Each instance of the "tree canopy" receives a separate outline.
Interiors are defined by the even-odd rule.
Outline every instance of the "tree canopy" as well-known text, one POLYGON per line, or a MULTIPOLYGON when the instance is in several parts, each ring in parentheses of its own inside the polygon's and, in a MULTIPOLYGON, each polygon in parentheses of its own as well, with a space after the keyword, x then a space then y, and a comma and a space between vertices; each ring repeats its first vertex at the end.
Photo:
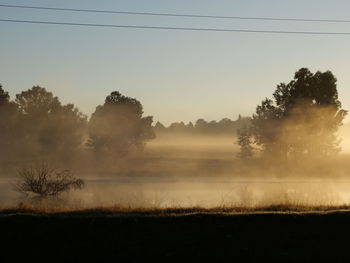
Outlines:
POLYGON ((299 158, 306 155, 311 156, 325 156, 333 154, 339 151, 339 141, 336 136, 336 132, 343 120, 347 112, 341 108, 341 103, 338 99, 337 85, 336 84, 337 80, 331 71, 311 73, 309 69, 302 68, 294 74, 294 79, 287 83, 280 83, 273 94, 273 99, 266 98, 261 104, 257 106, 256 111, 252 118, 252 126, 250 130, 250 134, 253 138, 254 143, 260 147, 264 153, 280 158, 299 158))
MULTIPOLYGON (((107 96, 103 105, 98 106, 88 122, 87 117, 83 114, 72 104, 62 104, 58 97, 41 86, 35 86, 16 95, 15 100, 11 101, 8 93, 0 86, 0 157, 2 164, 11 164, 11 162, 26 162, 41 159, 48 160, 59 163, 71 163, 78 154, 86 153, 87 159, 89 155, 86 149, 87 145, 100 153, 105 152, 115 157, 119 157, 134 149, 139 150, 143 148, 147 140, 155 137, 152 127, 152 116, 143 117, 143 106, 138 100, 123 95, 118 92, 113 92, 107 96)), ((102 158, 107 157, 102 154, 102 158)))
POLYGON ((137 100, 123 95, 118 91, 114 91, 110 95, 106 97, 104 104, 97 107, 95 111, 92 115, 89 124, 88 131, 90 139, 88 145, 98 152, 106 152, 121 155, 126 153, 133 149, 138 150, 143 149, 145 141, 155 137, 152 127, 152 122, 153 120, 151 116, 142 117, 143 113, 143 108, 141 103, 137 100))
POLYGON ((4 91, 0 84, 0 158, 3 160, 6 156, 10 155, 15 144, 18 139, 18 133, 15 127, 18 120, 18 112, 17 105, 13 102, 10 101, 10 97, 8 92, 4 91))
POLYGON ((14 101, 10 101, 9 95, 0 87, 0 138, 2 161, 11 160, 31 159, 42 158, 53 158, 57 161, 64 161, 72 158, 72 154, 76 152, 82 144, 87 120, 85 116, 72 104, 62 105, 58 98, 44 88, 35 86, 28 90, 17 94, 14 101))

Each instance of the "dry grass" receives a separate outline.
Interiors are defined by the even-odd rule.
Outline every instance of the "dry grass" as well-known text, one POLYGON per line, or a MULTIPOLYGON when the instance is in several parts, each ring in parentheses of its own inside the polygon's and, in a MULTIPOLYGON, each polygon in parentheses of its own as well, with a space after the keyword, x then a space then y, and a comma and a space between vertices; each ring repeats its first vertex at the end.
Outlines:
POLYGON ((218 207, 212 208, 194 207, 186 208, 176 207, 172 208, 140 207, 128 207, 114 206, 106 207, 102 206, 86 208, 69 208, 61 206, 38 205, 22 204, 10 207, 0 207, 0 215, 28 214, 35 215, 65 215, 80 216, 88 215, 86 216, 117 215, 134 215, 157 216, 200 214, 238 214, 271 213, 325 213, 341 211, 344 212, 350 212, 350 205, 330 206, 316 206, 294 205, 280 204, 264 206, 248 207, 218 207))

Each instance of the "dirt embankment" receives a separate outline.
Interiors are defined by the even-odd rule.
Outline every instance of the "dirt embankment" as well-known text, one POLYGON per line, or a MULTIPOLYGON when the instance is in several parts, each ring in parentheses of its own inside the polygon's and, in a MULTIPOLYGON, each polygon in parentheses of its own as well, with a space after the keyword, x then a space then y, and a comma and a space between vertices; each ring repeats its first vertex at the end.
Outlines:
POLYGON ((301 261, 348 261, 350 257, 348 250, 348 241, 350 234, 350 212, 312 213, 303 214, 293 213, 283 213, 221 214, 216 213, 166 214, 162 215, 151 213, 142 214, 85 212, 49 214, 24 214, 13 212, 3 213, 0 217, 0 231, 4 242, 2 246, 3 254, 15 249, 20 253, 12 255, 12 259, 24 254, 27 259, 35 257, 45 258, 82 260, 87 259, 97 259, 101 261, 108 258, 123 262, 151 260, 215 260, 215 262, 232 261, 243 261, 278 260, 282 262, 301 261))

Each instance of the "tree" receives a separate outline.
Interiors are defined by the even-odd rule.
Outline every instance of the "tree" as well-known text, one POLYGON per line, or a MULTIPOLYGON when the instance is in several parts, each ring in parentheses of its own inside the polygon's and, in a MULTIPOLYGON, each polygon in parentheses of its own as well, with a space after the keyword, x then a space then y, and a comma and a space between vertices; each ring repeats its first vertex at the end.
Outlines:
POLYGON ((15 100, 21 112, 27 116, 38 118, 39 117, 45 117, 50 114, 54 113, 60 109, 61 105, 59 99, 50 92, 49 93, 46 89, 39 86, 33 86, 32 88, 26 91, 21 92, 21 93, 16 95, 16 99, 15 100))
POLYGON ((160 122, 159 121, 155 124, 154 129, 154 130, 157 134, 158 131, 159 133, 165 131, 166 127, 160 122))
POLYGON ((74 177, 71 171, 67 170, 63 170, 51 168, 47 163, 43 163, 34 167, 27 167, 20 169, 17 173, 17 179, 14 184, 15 190, 24 195, 28 197, 38 198, 40 201, 51 196, 56 198, 64 192, 66 192, 72 189, 82 189, 84 185, 84 180, 74 177))
POLYGON ((175 122, 170 125, 169 124, 168 130, 175 133, 183 133, 187 132, 187 125, 183 122, 175 122))
POLYGON ((22 133, 22 141, 19 142, 19 146, 22 151, 28 150, 28 154, 32 155, 33 153, 48 156, 57 157, 63 161, 71 159, 73 154, 79 149, 83 142, 86 124, 86 116, 81 113, 73 104, 62 105, 58 98, 44 88, 35 85, 33 88, 16 95, 15 101, 21 114, 20 125, 18 128, 22 133))
POLYGON ((93 148, 96 152, 100 153, 105 152, 114 155, 120 156, 126 154, 132 150, 142 150, 147 140, 155 138, 155 135, 152 126, 153 118, 150 116, 142 117, 143 113, 143 108, 141 103, 136 99, 124 96, 117 91, 113 91, 110 95, 106 97, 104 104, 97 107, 95 111, 92 115, 88 127, 88 131, 90 139, 88 145, 93 148))
POLYGON ((1 83, 0 85, 0 106, 9 102, 9 98, 10 98, 7 91, 6 93, 3 89, 1 83))
POLYGON ((240 148, 240 152, 238 153, 238 157, 243 160, 245 160, 249 159, 253 157, 253 152, 254 148, 253 148, 250 136, 249 128, 246 126, 237 131, 238 137, 237 144, 238 144, 240 148))
POLYGON ((347 112, 341 108, 341 104, 338 98, 336 79, 330 71, 312 73, 306 68, 302 68, 296 72, 293 80, 286 84, 284 83, 279 84, 273 95, 273 99, 266 98, 257 108, 252 120, 252 127, 250 135, 253 137, 255 143, 262 148, 265 154, 279 158, 301 158, 304 156, 325 156, 333 154, 339 151, 338 141, 335 133, 342 122, 347 112))
POLYGON ((153 129, 157 132, 181 133, 196 134, 205 134, 209 135, 210 134, 215 135, 213 134, 220 135, 218 134, 225 135, 232 135, 237 133, 238 129, 243 128, 246 126, 250 126, 251 118, 249 117, 243 117, 239 115, 238 119, 234 121, 228 118, 224 118, 219 121, 212 120, 208 122, 203 119, 199 119, 195 122, 195 126, 191 121, 187 125, 183 122, 175 122, 171 124, 168 127, 160 126, 158 122, 153 129))
POLYGON ((16 125, 18 121, 18 109, 16 104, 10 101, 10 97, 8 93, 9 92, 5 92, 0 83, 0 158, 2 161, 7 160, 11 157, 11 155, 14 151, 14 146, 18 139, 18 132, 16 128, 16 125))
POLYGON ((200 133, 205 133, 208 129, 208 122, 203 119, 198 119, 195 124, 194 126, 197 132, 198 131, 200 133))
POLYGON ((194 126, 192 122, 188 122, 188 125, 187 123, 186 128, 187 132, 188 132, 192 133, 194 130, 194 126))

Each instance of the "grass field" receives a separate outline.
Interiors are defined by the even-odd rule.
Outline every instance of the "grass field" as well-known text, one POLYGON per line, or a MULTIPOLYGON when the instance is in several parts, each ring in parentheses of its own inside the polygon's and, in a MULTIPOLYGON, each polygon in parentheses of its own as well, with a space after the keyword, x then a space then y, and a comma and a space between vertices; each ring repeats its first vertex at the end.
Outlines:
POLYGON ((86 175, 86 187, 67 196, 68 200, 77 199, 77 203, 67 203, 32 205, 28 201, 17 205, 21 200, 16 197, 5 179, 0 185, 2 204, 0 208, 0 228, 3 257, 8 256, 15 260, 20 258, 68 261, 94 260, 99 262, 110 261, 124 262, 157 261, 173 261, 258 262, 263 260, 283 262, 314 261, 349 262, 348 243, 350 235, 350 182, 347 177, 349 170, 349 155, 343 154, 336 161, 336 175, 326 162, 311 168, 322 172, 323 177, 318 174, 299 175, 291 169, 284 174, 269 176, 269 170, 263 171, 244 165, 234 158, 236 151, 227 137, 216 143, 209 138, 201 138, 196 141, 176 142, 165 139, 153 142, 146 151, 147 157, 132 167, 127 174, 86 175), (4 200, 14 201, 5 204, 4 200))

